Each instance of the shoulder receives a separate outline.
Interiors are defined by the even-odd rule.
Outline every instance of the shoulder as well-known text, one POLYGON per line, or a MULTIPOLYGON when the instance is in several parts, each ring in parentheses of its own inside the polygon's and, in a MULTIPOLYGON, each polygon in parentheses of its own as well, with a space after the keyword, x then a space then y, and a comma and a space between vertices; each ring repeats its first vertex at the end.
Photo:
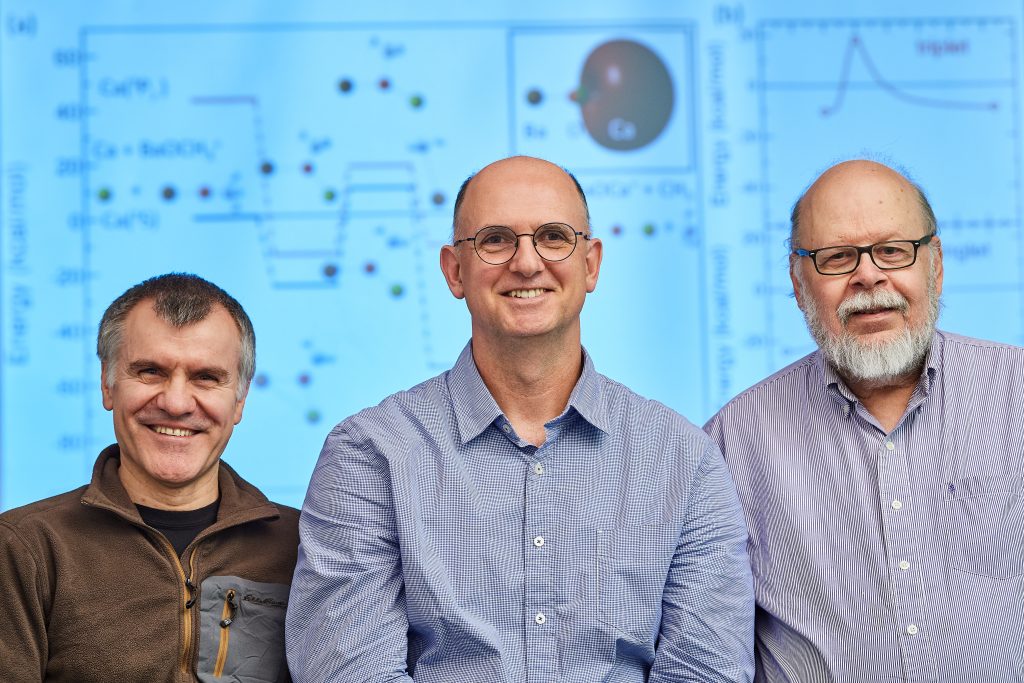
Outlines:
POLYGON ((703 431, 680 413, 659 401, 641 395, 623 384, 595 372, 601 388, 601 404, 608 418, 609 430, 615 433, 631 435, 644 439, 650 439, 662 444, 676 440, 682 440, 702 450, 706 447, 707 438, 703 431))
POLYGON ((0 527, 16 531, 27 531, 46 527, 57 526, 83 510, 82 498, 87 486, 83 486, 73 490, 3 512, 0 516, 0 527))
POLYGON ((447 372, 427 380, 409 389, 392 394, 374 406, 366 408, 346 418, 337 424, 327 436, 322 453, 350 449, 378 452, 396 444, 404 444, 422 437, 425 430, 433 432, 444 428, 450 423, 451 401, 447 386, 447 372))
POLYGON ((724 405, 705 425, 706 430, 723 421, 738 418, 746 418, 763 410, 777 408, 781 402, 791 402, 795 394, 805 391, 808 374, 814 370, 818 355, 816 350, 777 371, 738 394, 724 405))
POLYGON ((937 331, 937 339, 941 341, 943 357, 950 358, 1002 359, 1006 361, 1019 363, 1024 362, 1024 348, 1004 343, 980 339, 943 331, 937 331))
POLYGON ((75 541, 90 523, 89 518, 94 513, 82 504, 82 497, 87 487, 83 486, 77 489, 0 513, 0 548, 7 553, 21 553, 28 549, 45 557, 47 547, 75 541))

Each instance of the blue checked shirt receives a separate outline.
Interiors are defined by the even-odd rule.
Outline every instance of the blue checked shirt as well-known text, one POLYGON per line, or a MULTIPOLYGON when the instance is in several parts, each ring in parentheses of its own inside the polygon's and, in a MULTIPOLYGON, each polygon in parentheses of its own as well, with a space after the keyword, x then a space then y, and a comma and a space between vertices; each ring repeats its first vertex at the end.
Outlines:
POLYGON ((938 332, 905 415, 887 434, 817 352, 795 363, 736 397, 704 427, 721 446, 735 479, 751 535, 749 547, 755 580, 758 680, 767 682, 800 681, 999 683, 1024 679, 1024 349, 938 332))
POLYGON ((485 387, 467 345, 453 369, 341 422, 328 437, 312 478, 300 521, 301 545, 287 616, 287 649, 292 676, 298 681, 413 681, 419 683, 744 681, 753 676, 753 595, 741 510, 722 458, 705 434, 674 412, 596 373, 588 356, 564 413, 547 424, 547 441, 538 449, 519 438, 485 387))

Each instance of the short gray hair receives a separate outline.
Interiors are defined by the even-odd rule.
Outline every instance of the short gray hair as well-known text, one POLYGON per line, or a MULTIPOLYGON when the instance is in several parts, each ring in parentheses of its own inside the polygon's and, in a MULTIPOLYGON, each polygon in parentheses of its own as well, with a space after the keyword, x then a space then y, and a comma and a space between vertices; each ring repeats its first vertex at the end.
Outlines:
POLYGON ((115 362, 122 347, 126 318, 139 303, 152 300, 155 312, 162 319, 178 329, 205 320, 216 305, 222 306, 234 320, 240 334, 240 350, 238 399, 242 398, 247 391, 255 370, 255 333, 249 317, 236 299, 214 284, 196 275, 184 273, 169 273, 148 279, 130 288, 122 294, 106 309, 101 320, 97 340, 97 355, 106 368, 104 383, 108 388, 114 384, 115 362))

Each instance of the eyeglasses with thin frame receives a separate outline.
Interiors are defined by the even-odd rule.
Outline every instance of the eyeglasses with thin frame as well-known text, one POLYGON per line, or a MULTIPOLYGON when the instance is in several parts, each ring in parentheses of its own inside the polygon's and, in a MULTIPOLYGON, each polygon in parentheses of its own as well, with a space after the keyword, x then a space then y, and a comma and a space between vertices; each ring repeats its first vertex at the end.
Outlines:
POLYGON ((811 258, 817 272, 823 275, 841 275, 851 273, 859 267, 861 255, 867 253, 876 267, 882 270, 895 270, 909 267, 915 264, 919 247, 930 243, 935 234, 931 233, 916 240, 891 240, 864 246, 843 245, 811 250, 797 248, 792 251, 794 255, 811 258))
POLYGON ((454 240, 453 246, 465 242, 472 242, 476 253, 481 260, 492 265, 501 265, 511 260, 517 252, 520 238, 530 237, 538 255, 546 261, 555 262, 562 261, 570 257, 576 248, 579 237, 590 241, 590 236, 564 223, 553 222, 540 225, 534 233, 517 233, 511 228, 507 226, 494 225, 482 227, 471 237, 454 240))

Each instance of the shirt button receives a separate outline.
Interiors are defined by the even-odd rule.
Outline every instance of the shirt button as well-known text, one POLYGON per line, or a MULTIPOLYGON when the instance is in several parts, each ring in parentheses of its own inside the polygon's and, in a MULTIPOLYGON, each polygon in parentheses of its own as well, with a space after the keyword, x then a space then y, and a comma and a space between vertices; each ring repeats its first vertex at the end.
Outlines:
POLYGON ((533 544, 538 548, 543 546, 545 541, 543 537, 541 536, 536 536, 533 540, 533 544))
POLYGON ((844 415, 848 416, 850 414, 851 408, 849 404, 848 403, 843 405, 843 409, 844 415))
POLYGON ((891 451, 895 450, 895 446, 893 442, 891 441, 887 441, 885 445, 888 450, 891 451))
POLYGON ((911 625, 908 625, 906 630, 909 635, 916 635, 919 631, 918 627, 914 624, 909 624, 911 625))
POLYGON ((546 621, 546 616, 542 613, 537 613, 534 618, 535 622, 539 625, 543 625, 546 621))
POLYGON ((543 475, 544 471, 544 467, 541 463, 537 462, 538 463, 534 463, 533 468, 534 473, 538 475, 543 475))
POLYGON ((899 569, 904 570, 905 570, 909 569, 910 565, 910 563, 904 560, 899 562, 899 569))
POLYGON ((510 433, 511 429, 510 425, 506 423, 502 425, 502 428, 505 433, 510 433))
POLYGON ((894 510, 901 510, 903 506, 903 503, 899 500, 897 499, 892 501, 891 506, 894 510))

